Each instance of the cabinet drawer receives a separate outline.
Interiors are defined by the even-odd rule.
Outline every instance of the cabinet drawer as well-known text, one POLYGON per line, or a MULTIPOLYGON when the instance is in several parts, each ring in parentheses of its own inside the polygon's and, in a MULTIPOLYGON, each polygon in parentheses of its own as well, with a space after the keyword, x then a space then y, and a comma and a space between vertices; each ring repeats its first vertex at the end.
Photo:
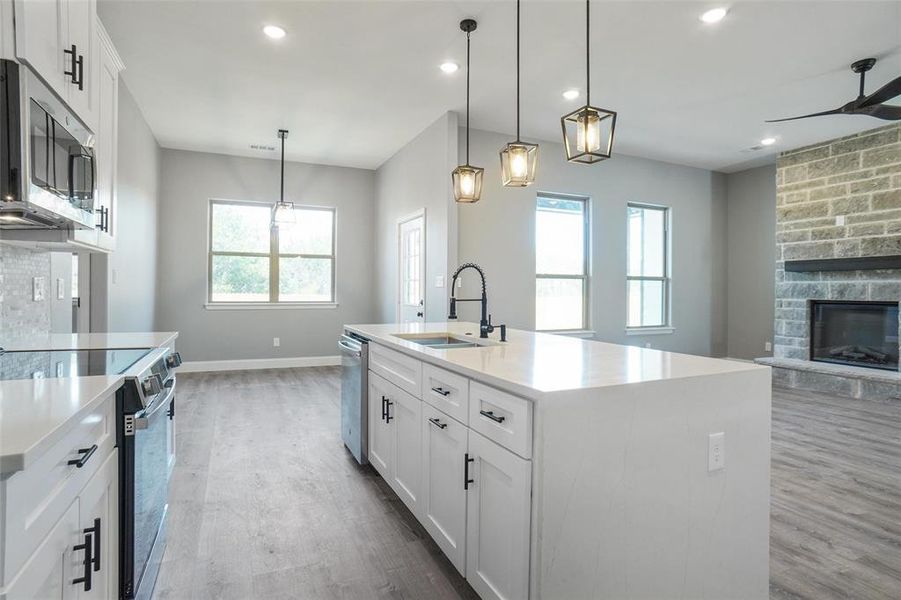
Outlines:
POLYGON ((418 360, 393 350, 371 343, 369 349, 369 368, 393 384, 416 397, 421 398, 422 363, 418 360))
POLYGON ((470 385, 469 414, 469 427, 526 459, 531 458, 532 442, 532 406, 528 401, 473 381, 470 385))
POLYGON ((462 376, 423 362, 422 368, 423 374, 422 397, 426 402, 462 423, 467 424, 469 420, 469 380, 462 376))
POLYGON ((6 497, 2 506, 6 540, 15 542, 5 544, 0 581, 0 587, 8 583, 22 567, 27 559, 43 540, 113 450, 115 445, 115 395, 113 394, 93 410, 83 416, 71 431, 28 468, 16 473, 4 482, 6 497), (80 468, 75 465, 69 465, 68 461, 83 457, 87 453, 79 453, 79 449, 91 449, 96 444, 96 449, 80 468))

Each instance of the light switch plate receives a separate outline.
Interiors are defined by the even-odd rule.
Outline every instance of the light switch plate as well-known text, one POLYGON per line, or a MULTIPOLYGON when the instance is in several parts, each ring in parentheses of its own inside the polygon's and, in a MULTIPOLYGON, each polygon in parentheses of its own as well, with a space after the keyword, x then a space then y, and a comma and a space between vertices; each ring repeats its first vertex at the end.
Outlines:
POLYGON ((274 337, 273 340, 273 347, 280 347, 280 338, 278 337, 274 337))
POLYGON ((767 352, 771 352, 772 350, 772 343, 768 341, 766 342, 765 343, 765 351, 767 352))
POLYGON ((708 444, 708 472, 724 469, 725 461, 724 432, 710 434, 708 444))
POLYGON ((435 287, 438 288, 442 288, 445 286, 445 282, 444 277, 443 275, 437 275, 435 278, 435 287))
POLYGON ((56 290, 56 296, 58 300, 63 300, 65 297, 65 278, 57 278, 56 283, 57 283, 56 290))
POLYGON ((45 297, 45 287, 46 279, 42 276, 37 277, 33 277, 33 301, 43 301, 45 297))

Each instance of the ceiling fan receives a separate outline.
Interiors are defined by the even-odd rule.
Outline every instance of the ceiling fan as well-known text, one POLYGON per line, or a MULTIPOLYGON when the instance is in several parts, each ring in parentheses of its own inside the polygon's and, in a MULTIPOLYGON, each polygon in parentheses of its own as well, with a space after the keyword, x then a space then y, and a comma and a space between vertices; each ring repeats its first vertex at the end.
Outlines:
POLYGON ((852 71, 860 75, 859 97, 838 108, 830 110, 795 117, 771 120, 765 122, 779 122, 833 114, 851 114, 866 115, 885 120, 901 120, 901 106, 883 104, 887 101, 901 95, 901 75, 868 96, 864 95, 865 73, 873 68, 876 62, 875 57, 855 61, 851 66, 852 71))

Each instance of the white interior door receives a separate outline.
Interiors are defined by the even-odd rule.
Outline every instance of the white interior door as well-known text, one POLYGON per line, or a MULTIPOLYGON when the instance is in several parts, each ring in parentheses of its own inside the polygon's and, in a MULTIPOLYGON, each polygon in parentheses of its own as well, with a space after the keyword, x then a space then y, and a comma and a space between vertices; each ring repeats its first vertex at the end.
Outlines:
POLYGON ((398 225, 398 241, 399 245, 398 260, 398 301, 397 320, 402 323, 419 322, 425 322, 425 308, 424 304, 425 284, 425 219, 424 210, 416 214, 400 221, 398 225))

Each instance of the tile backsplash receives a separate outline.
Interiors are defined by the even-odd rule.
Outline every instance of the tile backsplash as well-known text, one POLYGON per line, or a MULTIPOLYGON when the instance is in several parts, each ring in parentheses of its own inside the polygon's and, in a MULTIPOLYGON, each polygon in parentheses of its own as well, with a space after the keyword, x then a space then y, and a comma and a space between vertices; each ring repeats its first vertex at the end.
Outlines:
POLYGON ((51 253, 44 251, 40 251, 8 245, 0 244, 0 347, 12 340, 26 339, 35 335, 48 333, 51 329, 51 305, 49 299, 49 293, 45 291, 43 300, 34 301, 34 277, 43 277, 46 285, 50 278, 51 253))

